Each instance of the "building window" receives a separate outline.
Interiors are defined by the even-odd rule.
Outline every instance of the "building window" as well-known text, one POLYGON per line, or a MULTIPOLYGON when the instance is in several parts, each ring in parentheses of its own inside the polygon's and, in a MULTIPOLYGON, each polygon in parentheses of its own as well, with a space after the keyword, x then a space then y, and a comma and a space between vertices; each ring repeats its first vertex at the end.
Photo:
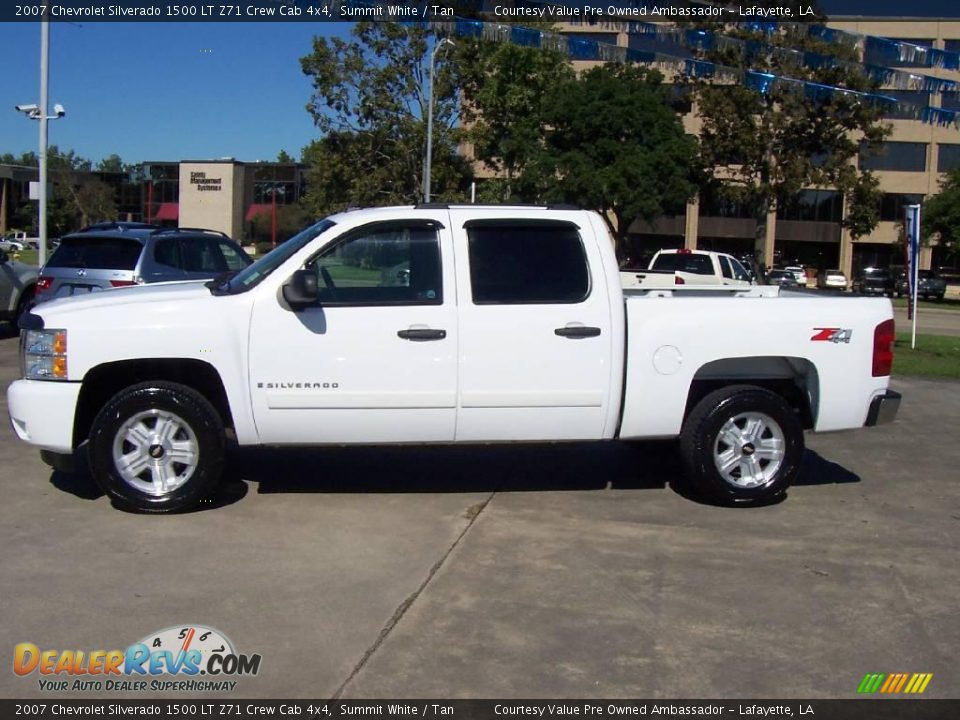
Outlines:
POLYGON ((860 147, 859 166, 861 170, 919 172, 924 172, 926 168, 926 162, 927 144, 911 142, 885 142, 878 147, 872 148, 863 142, 860 147))
POLYGON ((842 218, 843 204, 841 193, 830 190, 805 190, 792 197, 778 203, 777 217, 782 220, 795 221, 840 222, 842 218))
POLYGON ((918 194, 884 193, 881 200, 880 211, 880 220, 891 222, 902 222, 904 217, 904 208, 909 205, 922 203, 924 195, 918 194))
MULTIPOLYGON (((900 103, 916 106, 924 107, 930 105, 930 97, 929 93, 917 91, 905 91, 881 90, 879 93, 885 96, 894 98, 900 103)), ((897 105, 884 105, 884 110, 883 117, 891 119, 913 119, 916 117, 914 108, 897 105)))
POLYGON ((864 62, 869 64, 880 65, 887 67, 931 67, 931 59, 928 54, 920 60, 911 59, 909 51, 903 53, 901 47, 894 43, 904 43, 928 48, 933 47, 933 39, 921 38, 889 38, 889 42, 882 38, 868 38, 864 52, 864 62), (905 54, 907 59, 901 60, 901 54, 905 54))
POLYGON ((945 91, 942 93, 941 106, 942 108, 955 111, 960 111, 960 92, 954 91, 945 91))
POLYGON ((944 49, 949 52, 956 52, 960 53, 960 39, 947 39, 944 43, 944 49))
POLYGON ((748 200, 740 200, 725 196, 717 190, 709 188, 702 191, 700 196, 699 211, 699 217, 713 217, 747 219, 756 219, 759 210, 748 200))
POLYGON ((597 42, 616 46, 618 41, 618 33, 606 33, 602 32, 592 33, 582 33, 574 32, 572 33, 564 33, 565 37, 597 42))
POLYGON ((938 147, 938 153, 937 172, 948 172, 960 168, 960 144, 940 144, 938 147))

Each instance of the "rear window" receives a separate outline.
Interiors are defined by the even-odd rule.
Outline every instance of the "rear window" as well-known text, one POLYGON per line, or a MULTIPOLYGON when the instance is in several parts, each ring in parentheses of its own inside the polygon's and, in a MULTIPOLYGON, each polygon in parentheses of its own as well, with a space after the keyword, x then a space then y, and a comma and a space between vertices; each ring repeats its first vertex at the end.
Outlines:
POLYGON ((889 277, 889 272, 884 269, 872 269, 865 271, 865 275, 870 278, 885 278, 889 277))
POLYGON ((706 275, 715 274, 709 256, 701 254, 672 253, 659 255, 650 269, 706 275))
POLYGON ((47 263, 47 267, 80 268, 124 270, 133 270, 136 266, 142 250, 142 244, 134 239, 110 237, 84 236, 64 238, 47 263))

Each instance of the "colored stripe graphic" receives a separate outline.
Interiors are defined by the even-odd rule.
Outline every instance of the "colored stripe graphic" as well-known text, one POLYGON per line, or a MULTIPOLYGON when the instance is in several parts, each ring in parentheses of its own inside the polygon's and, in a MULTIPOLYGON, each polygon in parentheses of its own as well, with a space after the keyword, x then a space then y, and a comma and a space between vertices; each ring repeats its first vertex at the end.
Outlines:
POLYGON ((885 675, 880 673, 867 673, 864 677, 857 689, 857 693, 873 693, 877 691, 885 677, 885 675))
POLYGON ((933 673, 866 673, 857 688, 857 693, 864 694, 880 693, 885 694, 920 694, 924 692, 933 677, 933 673))

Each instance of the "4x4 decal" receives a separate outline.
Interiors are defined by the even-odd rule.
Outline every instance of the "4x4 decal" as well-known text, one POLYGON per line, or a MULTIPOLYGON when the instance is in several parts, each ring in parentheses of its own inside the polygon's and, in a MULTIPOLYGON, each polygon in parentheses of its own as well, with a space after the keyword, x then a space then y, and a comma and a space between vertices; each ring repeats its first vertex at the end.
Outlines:
POLYGON ((811 341, 826 341, 834 343, 849 343, 852 336, 852 329, 832 328, 813 328, 817 332, 812 336, 811 341))

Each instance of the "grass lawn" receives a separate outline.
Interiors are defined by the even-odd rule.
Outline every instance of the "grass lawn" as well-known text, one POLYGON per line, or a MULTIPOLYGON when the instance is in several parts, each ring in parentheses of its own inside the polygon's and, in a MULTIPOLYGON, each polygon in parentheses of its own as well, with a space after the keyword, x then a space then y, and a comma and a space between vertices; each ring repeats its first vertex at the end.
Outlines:
POLYGON ((960 337, 917 334, 916 349, 910 349, 911 333, 897 333, 894 355, 893 375, 907 375, 954 378, 960 378, 960 337))
MULTIPOLYGON (((946 297, 941 301, 918 299, 918 309, 922 311, 923 309, 928 308, 952 310, 960 311, 960 298, 952 297, 946 297)), ((906 309, 908 305, 907 297, 901 298, 893 298, 892 301, 894 307, 906 309)))
MULTIPOLYGON (((31 265, 38 265, 38 250, 25 249, 18 253, 16 259, 20 262, 31 265)), ((48 257, 49 255, 49 248, 48 250, 48 257)))

